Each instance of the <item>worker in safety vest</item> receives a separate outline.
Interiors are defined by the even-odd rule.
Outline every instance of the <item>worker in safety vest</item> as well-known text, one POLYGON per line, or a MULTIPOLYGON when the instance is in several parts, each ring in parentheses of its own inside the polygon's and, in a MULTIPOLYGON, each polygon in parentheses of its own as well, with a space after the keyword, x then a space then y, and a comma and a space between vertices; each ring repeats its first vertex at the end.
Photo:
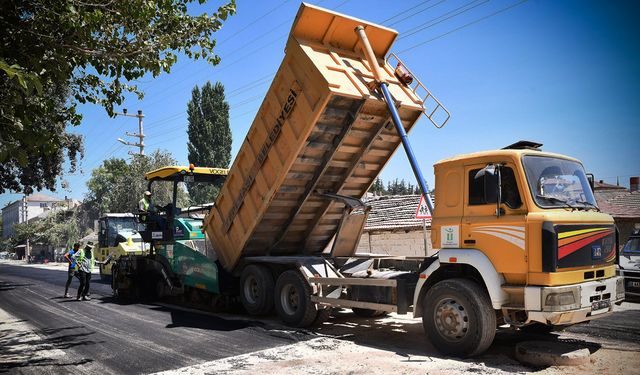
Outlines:
MULTIPOLYGON (((150 198, 152 194, 151 192, 147 190, 144 194, 143 198, 138 202, 138 208, 140 212, 148 212, 152 207, 152 206, 150 202, 150 198)), ((145 223, 147 215, 140 215, 140 221, 145 223)))
POLYGON ((105 265, 111 261, 111 255, 104 261, 100 261, 96 260, 93 251, 93 245, 90 241, 82 250, 75 252, 72 258, 76 263, 77 276, 81 282, 77 292, 77 300, 82 300, 87 301, 91 299, 88 295, 89 293, 91 276, 95 263, 105 265))

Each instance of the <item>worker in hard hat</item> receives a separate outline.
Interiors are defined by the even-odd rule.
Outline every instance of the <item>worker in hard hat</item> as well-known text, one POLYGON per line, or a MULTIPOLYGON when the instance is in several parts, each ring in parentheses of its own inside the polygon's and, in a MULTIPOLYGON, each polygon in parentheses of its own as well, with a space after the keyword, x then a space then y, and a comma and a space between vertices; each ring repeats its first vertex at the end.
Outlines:
MULTIPOLYGON (((141 213, 146 213, 150 211, 151 208, 152 210, 152 205, 150 201, 152 194, 148 189, 147 191, 145 191, 142 198, 138 203, 138 208, 141 213)), ((140 214, 140 222, 146 222, 147 215, 144 214, 140 214)))
POLYGON ((88 242, 83 250, 79 250, 73 254, 73 259, 76 264, 77 276, 81 282, 77 292, 77 300, 88 301, 92 299, 89 296, 90 282, 94 264, 107 265, 111 260, 111 255, 104 261, 100 261, 96 260, 93 251, 94 246, 92 242, 88 242))

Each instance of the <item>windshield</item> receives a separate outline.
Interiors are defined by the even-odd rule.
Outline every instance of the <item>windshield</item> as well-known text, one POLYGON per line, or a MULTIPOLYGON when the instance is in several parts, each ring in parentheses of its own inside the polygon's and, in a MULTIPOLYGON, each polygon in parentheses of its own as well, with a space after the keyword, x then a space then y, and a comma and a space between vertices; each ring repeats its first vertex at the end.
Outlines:
POLYGON ((120 232, 127 229, 132 231, 134 230, 138 231, 138 225, 135 220, 133 216, 129 217, 115 218, 108 218, 109 226, 112 232, 120 232))
POLYGON ((637 238, 630 238, 626 244, 623 249, 623 253, 626 254, 640 255, 640 237, 635 237, 637 238))
POLYGON ((527 155, 523 157, 523 162, 529 187, 536 203, 539 207, 546 208, 566 207, 577 208, 597 208, 595 200, 582 165, 578 162, 552 157, 527 155))

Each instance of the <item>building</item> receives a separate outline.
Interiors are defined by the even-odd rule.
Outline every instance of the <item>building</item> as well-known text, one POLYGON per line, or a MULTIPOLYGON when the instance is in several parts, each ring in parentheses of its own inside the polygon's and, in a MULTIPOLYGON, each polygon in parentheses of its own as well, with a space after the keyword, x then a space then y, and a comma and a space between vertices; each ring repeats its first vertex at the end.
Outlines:
POLYGON ((22 198, 7 205, 2 209, 3 225, 3 237, 5 238, 10 237, 14 232, 12 227, 16 224, 25 222, 46 212, 54 208, 57 203, 61 202, 61 200, 44 194, 33 194, 22 198))
POLYGON ((414 219, 420 200, 420 195, 407 195, 405 196, 388 196, 374 197, 365 201, 367 205, 371 206, 371 210, 363 231, 357 252, 399 256, 422 256, 434 254, 431 245, 431 220, 414 219))
POLYGON ((630 183, 630 189, 628 190, 623 187, 615 185, 603 184, 601 180, 599 185, 597 182, 594 187, 594 194, 600 209, 604 212, 613 216, 617 227, 620 233, 620 245, 623 246, 634 229, 635 224, 640 223, 640 189, 637 182, 639 177, 632 177, 630 183))

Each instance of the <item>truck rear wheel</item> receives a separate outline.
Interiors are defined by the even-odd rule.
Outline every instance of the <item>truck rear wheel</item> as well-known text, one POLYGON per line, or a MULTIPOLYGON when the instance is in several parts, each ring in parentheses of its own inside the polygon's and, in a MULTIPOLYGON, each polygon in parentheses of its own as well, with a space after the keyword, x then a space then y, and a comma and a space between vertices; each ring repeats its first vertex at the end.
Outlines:
POLYGON ((488 295, 484 289, 471 280, 457 278, 438 282, 429 289, 423 301, 423 324, 425 332, 430 340, 438 350, 445 354, 462 357, 469 357, 480 354, 490 346, 494 338, 496 329, 496 315, 491 305, 488 295))
POLYGON ((244 307, 249 314, 254 315, 262 315, 270 313, 273 309, 274 295, 274 280, 271 273, 267 267, 259 265, 249 265, 243 270, 240 283, 241 287, 241 300, 244 307))
POLYGON ((285 324, 295 327, 306 327, 312 324, 316 318, 318 313, 314 303, 311 302, 310 297, 312 293, 312 288, 298 271, 290 270, 281 274, 278 279, 275 286, 275 307, 279 317, 285 324))

